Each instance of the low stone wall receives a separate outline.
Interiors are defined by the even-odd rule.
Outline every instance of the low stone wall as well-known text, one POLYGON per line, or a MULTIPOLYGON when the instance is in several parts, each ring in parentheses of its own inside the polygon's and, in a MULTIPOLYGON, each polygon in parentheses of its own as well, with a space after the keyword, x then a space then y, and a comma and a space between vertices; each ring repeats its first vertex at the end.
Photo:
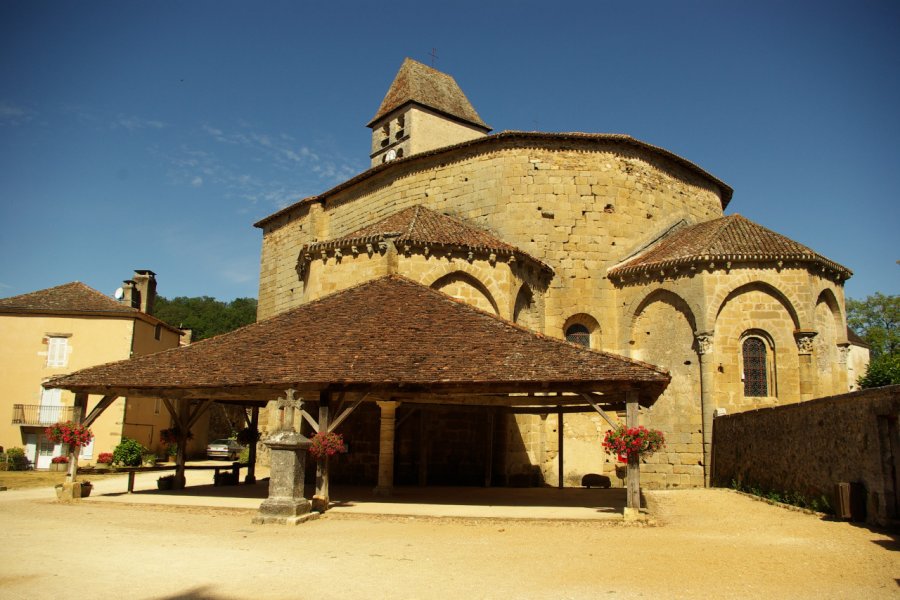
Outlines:
POLYGON ((900 437, 898 433, 898 415, 900 411, 900 386, 888 386, 788 405, 722 416, 715 419, 713 433, 713 485, 730 486, 733 482, 779 492, 798 493, 810 499, 825 496, 835 507, 834 486, 840 482, 858 482, 864 484, 866 493, 867 522, 885 525, 898 518, 898 478, 900 474, 900 437))

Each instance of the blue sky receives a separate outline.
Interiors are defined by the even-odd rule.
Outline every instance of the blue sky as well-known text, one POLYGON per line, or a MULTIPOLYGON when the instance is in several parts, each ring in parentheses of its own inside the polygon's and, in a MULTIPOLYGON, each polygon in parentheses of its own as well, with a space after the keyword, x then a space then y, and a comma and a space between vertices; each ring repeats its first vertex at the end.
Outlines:
POLYGON ((257 294, 261 234, 251 223, 296 200, 320 192, 367 168, 370 131, 366 128, 405 55, 427 63, 432 47, 437 49, 436 67, 454 76, 484 120, 495 129, 624 133, 682 155, 735 188, 730 209, 807 245, 856 272, 845 288, 849 297, 861 298, 874 292, 900 294, 897 196, 900 184, 900 2, 530 2, 127 2, 6 1, 0 8, 0 298, 78 280, 109 294, 137 267, 155 270, 163 296, 210 295, 224 300, 257 294))

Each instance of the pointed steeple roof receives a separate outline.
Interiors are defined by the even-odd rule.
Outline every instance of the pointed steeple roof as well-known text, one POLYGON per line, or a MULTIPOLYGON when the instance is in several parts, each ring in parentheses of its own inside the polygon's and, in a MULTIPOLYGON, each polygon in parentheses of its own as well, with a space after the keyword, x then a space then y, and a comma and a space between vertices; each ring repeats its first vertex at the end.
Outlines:
POLYGON ((483 122, 452 76, 407 57, 403 63, 380 106, 376 114, 367 126, 371 127, 385 115, 408 103, 416 103, 454 118, 490 131, 490 127, 483 122))
POLYGON ((787 261, 816 265, 837 274, 846 279, 852 275, 851 271, 793 240, 766 228, 738 214, 734 214, 676 230, 637 256, 610 270, 609 277, 619 277, 684 265, 701 265, 714 261, 740 261, 744 262, 787 261))

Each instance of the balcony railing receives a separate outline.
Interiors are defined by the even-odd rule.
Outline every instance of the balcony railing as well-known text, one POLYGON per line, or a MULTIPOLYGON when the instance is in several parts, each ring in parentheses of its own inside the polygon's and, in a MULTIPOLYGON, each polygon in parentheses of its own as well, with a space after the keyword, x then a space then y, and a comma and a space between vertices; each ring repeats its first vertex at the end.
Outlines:
POLYGON ((73 406, 58 406, 14 404, 13 406, 12 425, 35 426, 48 426, 61 421, 77 420, 81 415, 81 409, 73 406))

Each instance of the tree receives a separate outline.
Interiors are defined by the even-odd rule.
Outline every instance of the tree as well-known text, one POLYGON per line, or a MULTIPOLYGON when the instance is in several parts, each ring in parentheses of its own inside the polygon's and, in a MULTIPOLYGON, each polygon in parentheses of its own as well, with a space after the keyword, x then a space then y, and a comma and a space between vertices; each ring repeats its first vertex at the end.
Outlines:
POLYGON ((871 359, 866 372, 859 380, 860 387, 867 388, 896 384, 900 384, 900 328, 900 296, 876 293, 861 301, 848 299, 846 304, 848 325, 860 334, 870 347, 871 359))
POLYGON ((848 325, 863 338, 870 347, 870 351, 873 359, 883 356, 896 356, 900 350, 900 300, 900 296, 892 295, 885 295, 877 292, 863 300, 848 299, 846 303, 848 325))
POLYGON ((252 298, 238 298, 230 302, 223 302, 209 296, 193 297, 177 297, 170 300, 159 295, 155 303, 154 316, 172 325, 193 330, 193 340, 204 339, 228 332, 256 321, 257 300, 252 298))

